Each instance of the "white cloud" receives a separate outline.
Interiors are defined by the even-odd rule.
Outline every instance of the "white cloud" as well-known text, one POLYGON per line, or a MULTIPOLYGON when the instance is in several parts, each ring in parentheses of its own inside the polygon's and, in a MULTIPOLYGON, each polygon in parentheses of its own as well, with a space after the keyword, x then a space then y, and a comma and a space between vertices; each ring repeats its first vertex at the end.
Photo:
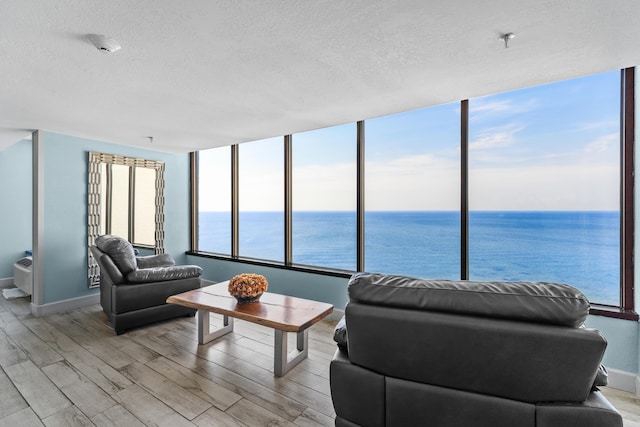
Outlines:
POLYGON ((459 206, 460 170, 459 160, 452 160, 441 158, 431 154, 418 155, 400 158, 387 162, 366 162, 366 189, 365 202, 368 209, 375 210, 455 210, 459 206))
POLYGON ((486 150, 508 146, 512 145, 515 141, 515 134, 524 129, 524 127, 513 123, 508 125, 483 129, 480 133, 479 137, 473 141, 469 143, 469 150, 486 150))
POLYGON ((293 210, 356 210, 356 163, 342 163, 331 165, 312 165, 293 168, 293 210))
POLYGON ((615 148, 619 145, 620 139, 619 133, 614 133, 605 135, 587 144, 584 149, 586 153, 603 153, 609 151, 613 148, 615 148))
MULTIPOLYGON (((619 173, 616 163, 602 164, 595 152, 577 164, 575 158, 559 163, 552 158, 555 164, 517 165, 511 162, 508 167, 474 168, 470 170, 470 201, 472 210, 616 210, 619 205, 619 173)), ((433 154, 422 154, 385 161, 370 161, 366 163, 366 208, 372 210, 458 210, 460 203, 460 159, 443 158, 433 154)), ((356 166, 352 161, 338 164, 294 167, 294 210, 355 210, 356 178, 356 166)), ((283 204, 282 192, 284 187, 282 174, 263 173, 242 177, 241 190, 242 210, 282 210, 283 204)), ((215 176, 202 194, 210 194, 228 206, 230 195, 226 185, 219 187, 215 185, 215 176)), ((593 150, 606 146, 614 137, 610 135, 590 143, 593 150)), ((215 205, 201 196, 201 206, 215 205)))
POLYGON ((239 203, 241 211, 280 211, 284 209, 284 195, 283 191, 284 185, 284 179, 282 171, 270 172, 259 170, 246 170, 240 174, 239 191, 240 198, 239 203))
POLYGON ((619 196, 616 190, 619 186, 618 168, 614 165, 553 165, 516 168, 497 168, 477 169, 470 171, 470 207, 474 210, 614 210, 619 208, 619 196))
MULTIPOLYGON (((565 164, 501 168, 478 168, 470 170, 470 207, 475 210, 614 210, 618 208, 618 169, 616 165, 600 165, 593 163, 569 165, 565 164)), ((460 203, 460 162, 426 154, 401 158, 387 162, 366 162, 366 208, 372 210, 458 210, 460 203)), ((297 191, 296 209, 355 209, 355 164, 342 164, 333 166, 296 169, 297 179, 303 179, 299 187, 305 191, 297 191), (327 178, 318 179, 319 175, 327 178)))
POLYGON ((611 120, 607 120, 588 122, 578 123, 575 130, 579 132, 586 131, 593 131, 598 130, 600 131, 604 129, 619 129, 620 125, 619 119, 615 119, 611 120))
POLYGON ((511 99, 496 99, 493 97, 481 98, 472 100, 469 105, 469 117, 472 122, 477 123, 498 117, 504 120, 514 115, 528 112, 534 110, 538 103, 534 98, 527 101, 523 101, 519 100, 515 102, 511 99))
POLYGON ((476 99, 471 102, 469 111, 470 115, 472 114, 487 113, 492 113, 513 110, 513 102, 510 100, 501 100, 487 101, 481 98, 482 99, 476 99))

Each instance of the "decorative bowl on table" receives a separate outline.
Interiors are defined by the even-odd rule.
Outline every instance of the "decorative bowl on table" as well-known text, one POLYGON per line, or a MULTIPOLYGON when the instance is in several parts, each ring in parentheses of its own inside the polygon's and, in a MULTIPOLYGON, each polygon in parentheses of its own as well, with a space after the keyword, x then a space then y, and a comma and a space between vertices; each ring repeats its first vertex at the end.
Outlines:
POLYGON ((261 296, 268 288, 268 282, 264 276, 257 274, 249 274, 245 273, 234 276, 229 282, 228 289, 229 294, 235 297, 238 303, 243 304, 255 302, 259 300, 261 296))

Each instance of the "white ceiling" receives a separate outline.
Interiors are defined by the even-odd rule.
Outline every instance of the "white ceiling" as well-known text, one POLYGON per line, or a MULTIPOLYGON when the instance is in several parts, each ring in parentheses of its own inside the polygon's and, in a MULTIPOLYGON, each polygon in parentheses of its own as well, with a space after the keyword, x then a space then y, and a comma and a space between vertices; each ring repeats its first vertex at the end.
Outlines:
POLYGON ((611 70, 640 65, 640 1, 634 0, 297 0, 54 0, 2 0, 0 7, 0 150, 38 129, 162 151, 184 152, 309 130, 497 92, 611 70), (86 38, 91 33, 113 36, 123 47, 113 54, 101 54, 86 38), (498 38, 504 31, 517 33, 507 50, 498 38))

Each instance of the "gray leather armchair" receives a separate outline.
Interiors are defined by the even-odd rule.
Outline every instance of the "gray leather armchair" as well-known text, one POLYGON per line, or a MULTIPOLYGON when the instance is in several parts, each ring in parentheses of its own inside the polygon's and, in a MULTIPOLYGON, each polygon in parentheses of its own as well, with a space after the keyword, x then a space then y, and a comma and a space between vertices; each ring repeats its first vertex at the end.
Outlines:
POLYGON ((600 365, 607 343, 599 331, 583 327, 590 305, 582 293, 571 286, 545 283, 506 282, 432 281, 398 276, 358 273, 349 282, 349 302, 334 335, 339 347, 330 365, 330 387, 336 415, 335 426, 352 427, 356 426, 529 427, 622 427, 622 418, 596 387, 606 384, 606 370, 600 365))
POLYGON ((143 257, 136 257, 133 247, 127 240, 113 235, 98 236, 95 246, 89 247, 100 268, 100 300, 103 309, 115 331, 118 335, 130 329, 146 324, 181 316, 193 316, 197 310, 173 304, 166 304, 166 300, 169 296, 195 289, 200 287, 202 268, 194 265, 186 265, 176 266, 172 257, 167 254, 155 255, 143 257))

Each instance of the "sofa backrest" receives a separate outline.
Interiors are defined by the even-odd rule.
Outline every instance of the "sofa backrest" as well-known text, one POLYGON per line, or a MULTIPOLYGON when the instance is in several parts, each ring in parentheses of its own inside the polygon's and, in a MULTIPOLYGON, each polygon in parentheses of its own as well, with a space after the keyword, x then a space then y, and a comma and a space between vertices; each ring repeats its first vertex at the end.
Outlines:
POLYGON ((439 386, 533 403, 548 401, 580 402, 586 399, 593 383, 607 343, 597 330, 572 328, 469 316, 349 303, 346 309, 346 322, 348 330, 348 354, 352 363, 387 376, 439 386))
POLYGON ((350 301, 345 310, 345 317, 348 334, 348 351, 351 362, 386 376, 428 384, 533 403, 548 401, 582 402, 588 397, 606 347, 606 341, 598 331, 579 327, 588 311, 588 302, 579 295, 564 295, 571 290, 561 286, 561 296, 546 295, 555 286, 545 287, 539 291, 531 289, 531 284, 522 285, 525 291, 517 292, 518 284, 506 284, 502 290, 499 282, 477 287, 477 292, 460 289, 469 282, 428 281, 391 276, 356 274, 349 286, 350 301), (385 287, 385 277, 389 279, 390 287, 385 287))
POLYGON ((575 327, 582 325, 589 312, 589 300, 577 289, 568 285, 543 282, 484 282, 419 279, 403 276, 362 273, 357 273, 350 279, 348 289, 350 301, 366 304, 478 316, 575 327))

